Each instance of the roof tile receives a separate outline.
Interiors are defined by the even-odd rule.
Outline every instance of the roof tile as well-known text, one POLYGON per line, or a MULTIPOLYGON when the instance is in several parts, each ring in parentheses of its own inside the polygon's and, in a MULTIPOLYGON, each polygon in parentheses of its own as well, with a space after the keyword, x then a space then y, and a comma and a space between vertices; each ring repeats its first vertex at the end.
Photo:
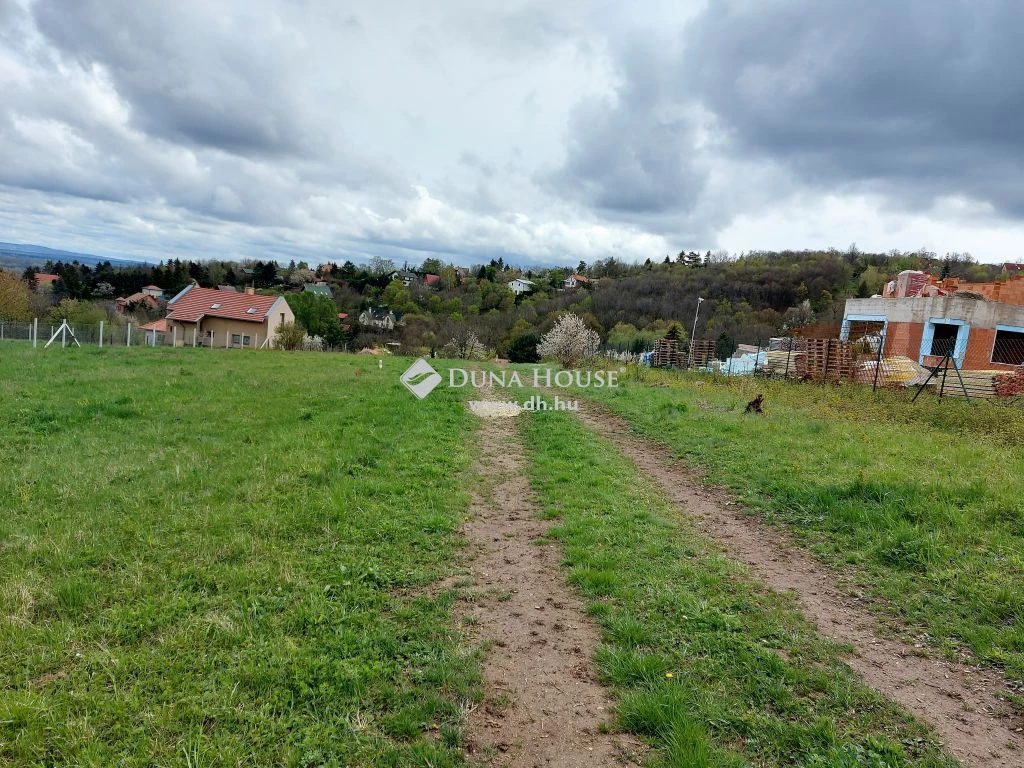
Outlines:
POLYGON ((173 299, 169 304, 170 311, 166 318, 186 322, 195 322, 202 317, 214 317, 255 322, 263 322, 274 304, 280 297, 235 293, 193 286, 173 299))

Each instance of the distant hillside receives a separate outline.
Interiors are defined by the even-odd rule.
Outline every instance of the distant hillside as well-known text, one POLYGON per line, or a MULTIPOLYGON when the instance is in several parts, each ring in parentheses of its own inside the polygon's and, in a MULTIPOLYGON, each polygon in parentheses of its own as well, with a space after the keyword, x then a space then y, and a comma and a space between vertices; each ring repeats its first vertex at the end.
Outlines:
POLYGON ((68 263, 75 261, 84 265, 94 266, 102 262, 110 262, 112 266, 119 267, 146 266, 147 262, 135 259, 125 259, 95 256, 90 254, 54 249, 37 245, 0 242, 0 267, 15 270, 22 270, 28 266, 41 267, 48 261, 62 261, 68 263))

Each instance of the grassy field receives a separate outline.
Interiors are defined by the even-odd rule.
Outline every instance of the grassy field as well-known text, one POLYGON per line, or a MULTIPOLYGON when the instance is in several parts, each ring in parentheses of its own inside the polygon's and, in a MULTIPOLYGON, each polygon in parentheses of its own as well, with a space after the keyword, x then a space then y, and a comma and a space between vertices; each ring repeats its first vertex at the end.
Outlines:
POLYGON ((550 534, 564 545, 571 581, 591 600, 590 609, 603 627, 603 645, 597 653, 601 674, 616 689, 620 727, 647 736, 660 750, 657 764, 685 768, 804 765, 834 768, 916 766, 952 766, 922 728, 858 682, 838 657, 838 647, 820 638, 787 601, 753 584, 738 567, 702 538, 612 444, 592 434, 566 413, 541 413, 532 415, 526 431, 532 460, 531 476, 546 514, 558 522, 550 534))
POLYGON ((952 653, 965 651, 984 662, 1004 667, 1011 679, 1024 678, 1024 410, 924 397, 911 406, 908 395, 852 386, 838 388, 738 378, 730 380, 647 370, 613 390, 592 390, 587 393, 627 419, 637 431, 669 446, 678 456, 706 469, 709 481, 730 486, 748 508, 789 529, 827 561, 843 567, 876 601, 873 607, 906 632, 952 653), (758 392, 766 393, 767 413, 764 417, 743 415, 744 404, 758 392))
POLYGON ((375 359, 309 354, 256 354, 201 350, 34 350, 6 345, 0 353, 0 764, 13 766, 448 765, 462 763, 460 728, 465 704, 479 695, 479 664, 463 652, 452 628, 450 596, 431 596, 420 587, 452 572, 457 547, 456 522, 468 507, 466 437, 473 423, 452 392, 443 389, 418 403, 397 382, 406 361, 387 361, 380 371, 375 359))

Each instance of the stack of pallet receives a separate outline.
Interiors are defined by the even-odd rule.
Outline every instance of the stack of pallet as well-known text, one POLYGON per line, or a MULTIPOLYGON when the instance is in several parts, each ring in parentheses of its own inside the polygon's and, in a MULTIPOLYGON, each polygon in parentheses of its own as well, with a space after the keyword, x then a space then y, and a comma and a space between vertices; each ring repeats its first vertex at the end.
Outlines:
POLYGON ((805 368, 804 362, 806 344, 803 339, 797 339, 788 337, 770 338, 768 351, 766 357, 766 366, 772 375, 798 377, 798 370, 805 368))
POLYGON ((699 368, 707 368, 715 358, 716 346, 716 342, 711 340, 698 340, 691 342, 690 359, 689 361, 691 366, 699 368))
POLYGON ((852 343, 832 338, 821 338, 819 339, 805 339, 805 353, 798 367, 798 374, 803 378, 814 381, 849 381, 853 379, 858 356, 852 343))
POLYGON ((663 368, 685 367, 686 361, 686 356, 680 351, 678 339, 666 338, 656 340, 655 345, 651 359, 651 366, 663 368))

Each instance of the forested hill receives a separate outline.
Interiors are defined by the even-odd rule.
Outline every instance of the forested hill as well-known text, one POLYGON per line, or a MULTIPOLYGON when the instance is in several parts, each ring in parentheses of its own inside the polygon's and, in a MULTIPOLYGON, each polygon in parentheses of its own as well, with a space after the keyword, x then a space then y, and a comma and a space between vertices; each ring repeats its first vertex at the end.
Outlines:
MULTIPOLYGON (((723 334, 750 343, 812 324, 834 324, 840 320, 847 297, 869 296, 880 291, 885 281, 908 268, 981 281, 994 279, 1000 266, 978 264, 967 255, 920 252, 862 253, 852 246, 849 250, 753 252, 734 257, 723 253, 682 252, 674 257, 634 265, 611 259, 564 268, 521 269, 498 260, 466 269, 432 259, 400 269, 381 258, 366 266, 325 264, 314 269, 302 262, 285 266, 268 261, 175 261, 119 269, 108 263, 89 265, 49 261, 44 268, 61 276, 51 292, 22 297, 16 313, 0 305, 0 317, 84 314, 79 321, 106 311, 114 320, 113 297, 128 295, 153 282, 171 296, 192 280, 203 286, 254 286, 261 293, 285 294, 306 330, 336 343, 363 345, 397 341, 410 349, 437 349, 459 334, 474 332, 486 348, 503 356, 547 331, 561 313, 572 311, 582 316, 610 345, 620 349, 642 349, 677 323, 686 337, 692 332, 698 297, 705 300, 697 317, 697 337, 716 338, 723 334), (386 331, 359 324, 358 317, 367 308, 391 310, 399 323, 386 331), (508 286, 516 277, 528 280, 532 290, 517 297, 508 286), (331 298, 302 290, 313 281, 327 284, 331 298), (582 277, 576 287, 566 287, 564 280, 574 274, 582 277)), ((32 283, 32 270, 24 271, 21 292, 32 283)))

